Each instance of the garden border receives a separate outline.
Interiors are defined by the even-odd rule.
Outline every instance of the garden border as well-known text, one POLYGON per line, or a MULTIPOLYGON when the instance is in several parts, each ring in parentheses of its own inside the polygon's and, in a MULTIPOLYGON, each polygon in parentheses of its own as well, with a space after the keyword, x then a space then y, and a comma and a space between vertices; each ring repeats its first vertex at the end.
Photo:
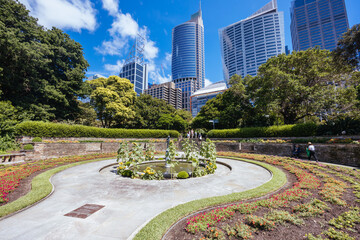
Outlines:
POLYGON ((152 239, 161 239, 164 235, 171 227, 173 225, 186 216, 195 212, 214 206, 257 197, 262 196, 279 189, 287 183, 287 178, 285 173, 280 169, 269 164, 247 159, 232 157, 228 157, 218 156, 218 157, 231 159, 250 163, 258 165, 266 169, 271 172, 273 176, 271 180, 260 186, 243 192, 234 193, 222 196, 219 196, 196 200, 186 203, 178 205, 161 213, 150 220, 140 229, 132 234, 129 239, 135 234, 133 240, 152 239))
POLYGON ((72 163, 55 168, 51 169, 40 174, 36 176, 32 179, 31 186, 31 190, 25 195, 10 203, 4 205, 0 207, 0 221, 4 219, 26 210, 27 209, 39 203, 47 198, 51 196, 55 189, 51 181, 52 176, 53 176, 57 173, 72 167, 88 163, 100 161, 113 159, 114 157, 104 158, 96 159, 80 162, 72 163))

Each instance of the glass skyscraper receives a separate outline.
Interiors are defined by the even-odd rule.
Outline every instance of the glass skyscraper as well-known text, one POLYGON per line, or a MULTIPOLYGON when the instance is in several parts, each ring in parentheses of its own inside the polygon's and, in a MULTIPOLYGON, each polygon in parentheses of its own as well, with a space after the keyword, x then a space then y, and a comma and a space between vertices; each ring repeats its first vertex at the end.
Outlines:
POLYGON ((173 28, 172 35, 172 80, 175 84, 175 87, 182 89, 182 108, 190 111, 190 95, 204 86, 205 78, 205 69, 204 46, 204 27, 202 17, 201 7, 198 12, 192 15, 190 20, 173 28))
POLYGON ((285 52, 284 18, 283 13, 278 11, 276 0, 273 0, 249 17, 219 30, 224 78, 227 82, 233 75, 237 74, 243 77, 247 75, 256 75, 259 66, 267 61, 271 57, 285 52))
POLYGON ((148 79, 147 64, 141 64, 137 62, 134 61, 126 64, 123 66, 121 71, 119 75, 121 78, 125 78, 129 80, 133 85, 134 83, 134 90, 137 94, 138 96, 143 93, 146 88, 147 90, 148 84, 148 79))
POLYGON ((318 46, 322 49, 332 50, 336 48, 339 39, 343 33, 347 31, 349 27, 345 4, 344 0, 294 0, 291 5, 290 13, 291 15, 291 31, 293 50, 299 51, 318 46))

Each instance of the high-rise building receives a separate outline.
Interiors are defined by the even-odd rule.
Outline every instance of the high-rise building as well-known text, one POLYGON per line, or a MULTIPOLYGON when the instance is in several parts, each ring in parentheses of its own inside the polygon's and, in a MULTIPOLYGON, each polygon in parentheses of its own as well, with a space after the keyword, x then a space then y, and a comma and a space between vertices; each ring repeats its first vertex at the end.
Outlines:
POLYGON ((322 49, 332 50, 336 48, 339 39, 343 33, 347 31, 349 27, 346 9, 344 0, 294 0, 292 2, 290 11, 291 17, 291 31, 293 50, 299 51, 318 46, 322 49))
POLYGON ((129 80, 134 86, 134 90, 138 95, 143 94, 144 90, 148 88, 148 75, 147 64, 144 63, 143 53, 144 49, 144 38, 140 34, 136 39, 135 43, 132 48, 121 70, 119 75, 121 78, 125 78, 129 80))
POLYGON ((213 98, 222 93, 227 89, 227 85, 225 81, 218 81, 220 82, 213 83, 193 93, 191 97, 190 96, 191 102, 191 112, 193 117, 197 117, 195 116, 200 112, 201 108, 205 105, 207 101, 213 98))
POLYGON ((256 75, 259 66, 267 61, 271 57, 285 52, 284 18, 283 13, 278 11, 276 0, 272 0, 272 1, 246 19, 237 22, 219 30, 224 78, 227 81, 235 74, 245 77, 247 75, 256 75))
POLYGON ((204 27, 202 17, 201 6, 199 11, 191 16, 190 20, 173 28, 172 35, 172 81, 175 83, 176 87, 182 89, 183 98, 182 99, 182 108, 190 111, 190 95, 204 86, 205 80, 205 68, 204 45, 204 27))
POLYGON ((152 97, 164 100, 169 104, 173 106, 177 109, 181 109, 182 107, 182 93, 181 89, 177 88, 175 88, 175 84, 172 82, 167 82, 162 84, 152 85, 151 88, 147 89, 144 93, 152 96, 152 97))

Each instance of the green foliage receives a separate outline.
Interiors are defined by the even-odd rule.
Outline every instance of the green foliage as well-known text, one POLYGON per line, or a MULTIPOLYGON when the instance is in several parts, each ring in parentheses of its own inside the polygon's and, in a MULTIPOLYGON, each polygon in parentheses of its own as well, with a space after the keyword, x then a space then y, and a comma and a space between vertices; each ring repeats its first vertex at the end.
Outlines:
POLYGON ((293 206, 293 211, 297 213, 298 213, 299 216, 308 217, 317 216, 322 214, 326 211, 325 210, 329 209, 328 205, 320 200, 316 199, 313 199, 311 202, 303 204, 298 205, 294 207, 293 206))
POLYGON ((300 225, 304 224, 304 220, 303 220, 297 216, 286 211, 277 210, 273 210, 266 214, 265 214, 264 218, 269 219, 267 220, 273 221, 280 224, 284 225, 286 223, 290 223, 296 225, 300 225))
POLYGON ((39 122, 33 121, 27 121, 21 123, 16 126, 16 135, 19 136, 46 137, 84 137, 107 138, 164 138, 170 135, 172 137, 177 137, 180 135, 177 131, 171 130, 159 130, 137 129, 132 130, 130 129, 108 129, 92 127, 77 125, 72 125, 52 123, 39 122))
POLYGON ((23 146, 23 149, 26 150, 34 150, 34 146, 30 144, 27 144, 23 146))
POLYGON ((15 125, 18 123, 17 118, 17 109, 12 105, 10 101, 0 101, 0 137, 8 136, 12 137, 15 129, 15 125))
POLYGON ((189 178, 189 174, 185 171, 181 171, 177 174, 177 178, 180 179, 184 179, 189 178))
POLYGON ((19 146, 14 139, 6 135, 7 136, 1 137, 0 138, 0 152, 4 152, 16 150, 20 147, 19 146))
POLYGON ((31 17, 25 7, 17 1, 9 0, 0 0, 0 55, 1 83, 2 99, 6 100, 10 100, 15 107, 20 108, 24 111, 30 113, 32 119, 44 120, 61 119, 73 119, 73 113, 79 111, 77 97, 81 95, 82 89, 84 84, 83 81, 88 64, 83 55, 83 50, 80 44, 71 39, 69 35, 58 29, 54 28, 47 30, 37 24, 37 19, 31 17))
POLYGON ((42 142, 42 138, 38 137, 36 137, 32 139, 32 142, 42 142))
POLYGON ((336 231, 335 229, 331 228, 330 228, 326 231, 322 233, 326 235, 331 239, 338 240, 354 240, 356 239, 350 236, 346 233, 341 231, 336 231))
POLYGON ((324 240, 320 235, 316 236, 315 236, 310 233, 308 234, 305 235, 305 236, 307 240, 324 240))
POLYGON ((343 34, 342 38, 338 41, 338 45, 334 52, 333 53, 337 62, 341 64, 346 63, 354 67, 358 67, 360 63, 359 55, 358 55, 360 51, 360 24, 356 24, 350 29, 345 33, 343 34))
POLYGON ((212 240, 226 240, 224 232, 220 229, 215 227, 211 227, 206 230, 205 235, 207 238, 205 239, 212 240))
POLYGON ((315 48, 304 51, 294 52, 289 55, 282 54, 270 59, 264 64, 259 67, 258 75, 249 81, 249 91, 254 102, 256 108, 263 109, 264 112, 273 113, 282 118, 285 124, 293 124, 307 117, 316 116, 320 113, 352 111, 354 109, 356 101, 356 94, 354 80, 346 74, 335 69, 333 59, 329 51, 315 48), (347 86, 345 87, 335 87, 333 86, 347 86))
POLYGON ((261 230, 272 230, 275 226, 275 222, 269 220, 265 218, 253 215, 247 215, 245 218, 245 223, 255 228, 257 228, 261 230))
POLYGON ((260 127, 246 128, 234 129, 216 130, 212 130, 208 132, 208 137, 213 138, 236 138, 271 137, 295 137, 312 136, 316 135, 317 125, 313 123, 308 123, 306 124, 288 125, 265 127, 260 127))
POLYGON ((146 94, 141 94, 140 96, 136 97, 133 108, 136 114, 134 120, 128 121, 126 126, 130 128, 141 128, 154 129, 158 128, 165 129, 172 129, 176 130, 183 131, 188 127, 188 123, 191 121, 192 117, 190 112, 181 109, 177 110, 171 105, 167 103, 163 100, 158 99, 146 94))
POLYGON ((333 119, 330 119, 324 123, 320 125, 319 126, 317 133, 319 135, 342 135, 344 130, 345 131, 347 135, 353 135, 360 134, 360 118, 355 118, 347 116, 339 116, 333 119))
POLYGON ((353 210, 346 212, 343 213, 336 218, 331 219, 329 222, 329 224, 337 228, 338 229, 348 228, 352 228, 356 226, 356 224, 360 223, 360 208, 354 208, 353 210))
POLYGON ((108 79, 100 78, 89 81, 89 83, 93 90, 90 96, 90 102, 94 107, 97 114, 98 118, 101 122, 103 127, 120 126, 125 126, 125 124, 135 118, 135 113, 132 108, 135 98, 136 94, 133 89, 134 87, 129 80, 115 76, 110 76, 108 79))
POLYGON ((232 236, 237 237, 240 239, 249 239, 253 238, 252 233, 252 228, 242 222, 238 222, 240 223, 237 223, 232 227, 228 225, 225 226, 225 230, 226 230, 228 236, 232 236))
POLYGON ((163 175, 160 171, 158 172, 157 172, 153 169, 151 167, 147 167, 147 168, 148 169, 144 170, 144 173, 145 174, 141 175, 141 179, 146 180, 160 180, 164 179, 163 175))

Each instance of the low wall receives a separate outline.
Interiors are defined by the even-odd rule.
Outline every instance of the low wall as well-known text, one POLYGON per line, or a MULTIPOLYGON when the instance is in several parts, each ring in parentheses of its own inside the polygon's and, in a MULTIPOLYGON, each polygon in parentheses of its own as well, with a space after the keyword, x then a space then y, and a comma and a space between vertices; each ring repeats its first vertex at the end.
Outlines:
MULTIPOLYGON (((360 145, 354 144, 314 144, 316 151, 316 155, 319 161, 345 165, 351 166, 360 167, 360 145)), ((217 151, 249 152, 260 154, 283 156, 291 156, 293 149, 293 144, 287 143, 280 144, 278 143, 238 143, 216 142, 216 147, 217 151)), ((299 144, 301 150, 300 157, 301 158, 307 159, 306 150, 306 144, 299 144)))
MULTIPOLYGON (((33 143, 34 147, 34 151, 27 151, 26 155, 24 160, 39 160, 43 159, 56 158, 64 156, 84 155, 88 154, 99 153, 108 153, 117 152, 119 146, 119 142, 102 142, 98 143, 33 143)), ((166 142, 154 143, 139 143, 143 148, 146 145, 151 144, 155 146, 155 151, 166 151, 166 142)), ((130 149, 132 144, 129 144, 130 149)))

